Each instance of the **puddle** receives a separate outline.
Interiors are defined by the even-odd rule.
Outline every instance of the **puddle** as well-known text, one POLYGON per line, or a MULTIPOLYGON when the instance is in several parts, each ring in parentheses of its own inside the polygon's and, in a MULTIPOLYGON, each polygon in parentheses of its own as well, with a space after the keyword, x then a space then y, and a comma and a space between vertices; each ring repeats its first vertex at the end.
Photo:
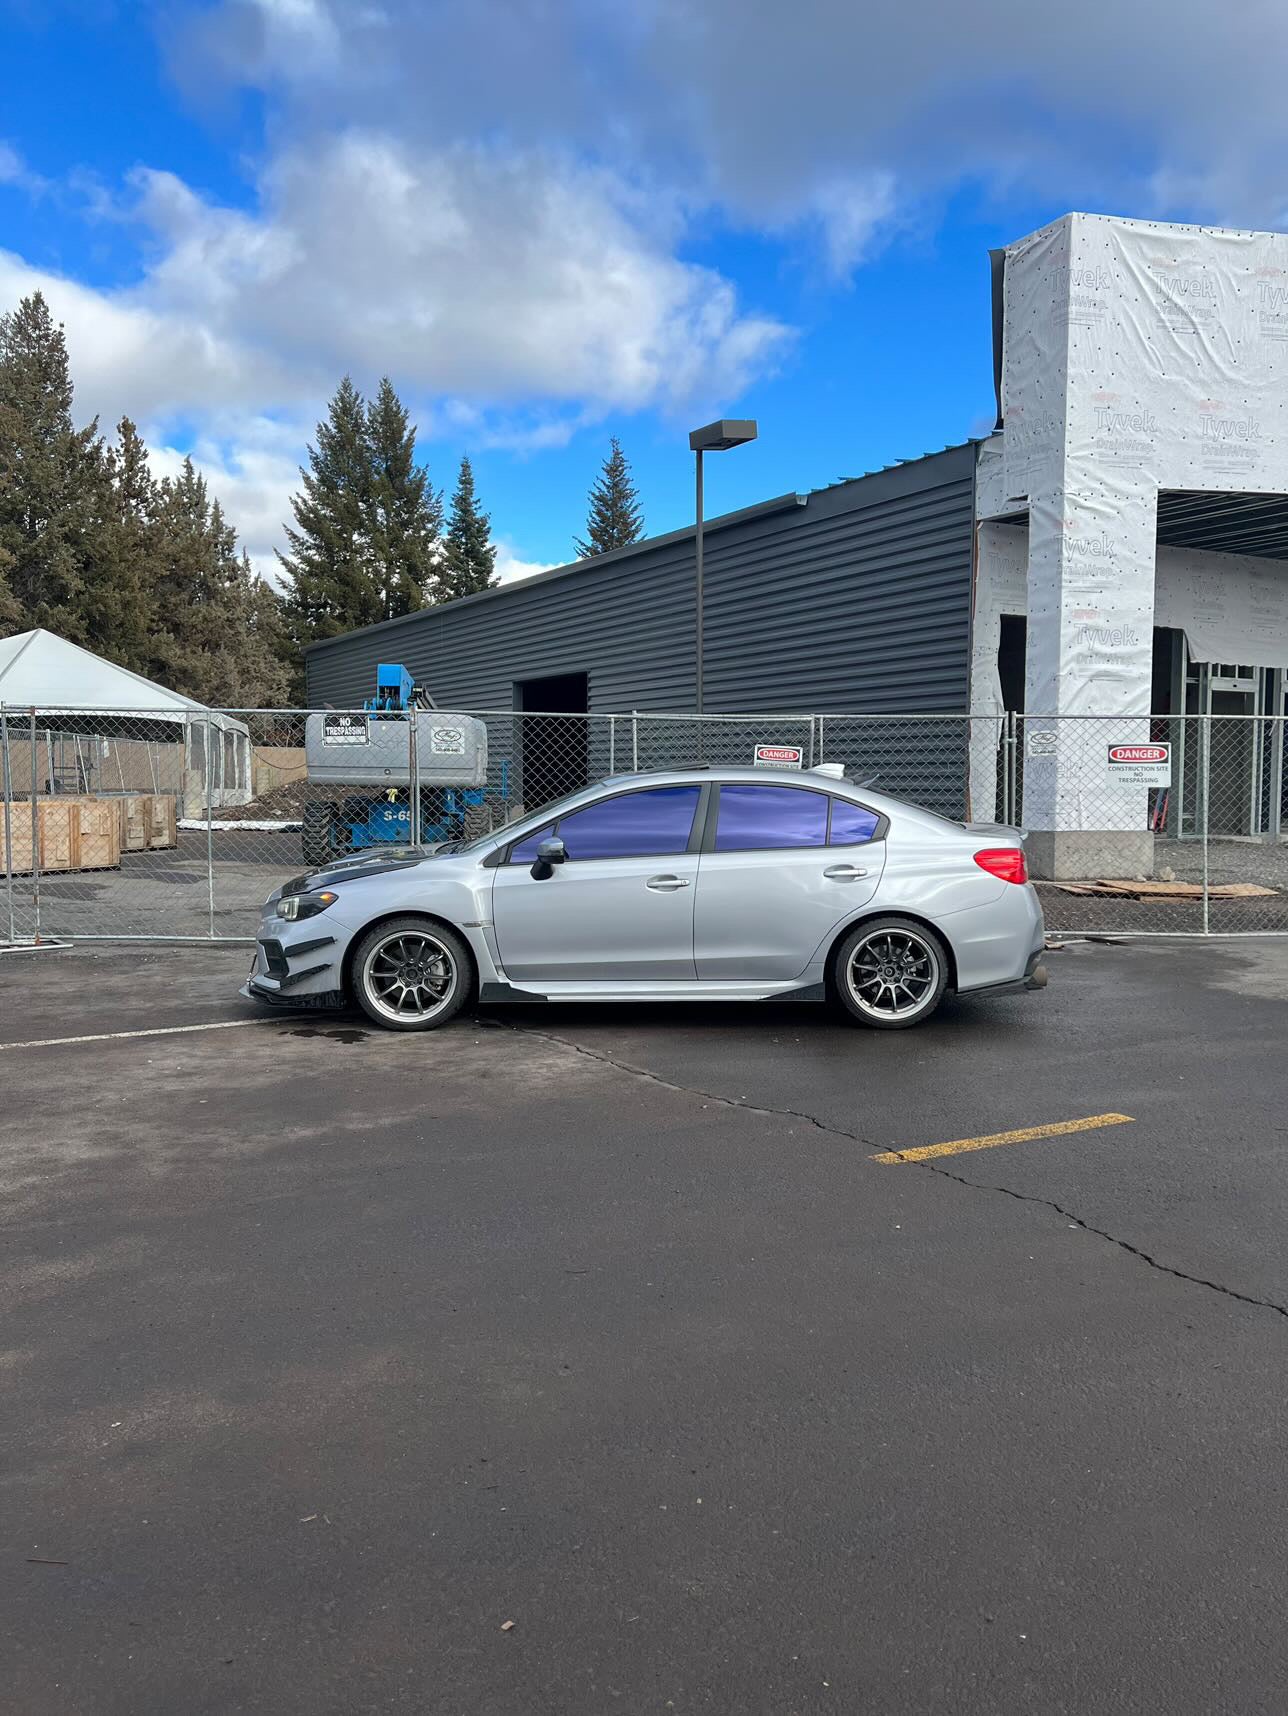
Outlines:
POLYGON ((315 1038, 351 1044, 367 1040, 371 1033, 359 1027, 343 1027, 321 1028, 310 1026, 292 1028, 288 1034, 296 1037, 315 1038))

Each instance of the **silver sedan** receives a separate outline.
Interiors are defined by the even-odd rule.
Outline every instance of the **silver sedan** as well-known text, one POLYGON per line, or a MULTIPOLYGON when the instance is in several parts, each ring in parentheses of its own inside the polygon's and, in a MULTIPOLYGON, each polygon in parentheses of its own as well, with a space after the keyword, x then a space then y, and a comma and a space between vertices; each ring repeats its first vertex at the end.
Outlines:
POLYGON ((243 994, 287 1007, 358 1005, 380 1026, 413 1031, 444 1025, 468 1002, 836 999, 853 1020, 878 1028, 904 1028, 928 1019, 947 992, 981 996, 1042 987, 1043 913, 1027 875, 1021 832, 997 825, 963 825, 859 786, 827 766, 807 773, 724 767, 613 777, 581 790, 474 841, 350 858, 286 883, 263 907, 254 966, 243 994))

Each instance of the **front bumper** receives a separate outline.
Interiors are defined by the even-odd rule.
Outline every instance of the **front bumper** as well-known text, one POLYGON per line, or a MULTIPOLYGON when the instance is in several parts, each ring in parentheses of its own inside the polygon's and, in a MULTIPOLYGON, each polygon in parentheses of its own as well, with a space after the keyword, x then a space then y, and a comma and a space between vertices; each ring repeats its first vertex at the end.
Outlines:
POLYGON ((342 990, 321 991, 299 994, 283 993, 279 990, 271 989, 253 976, 239 989, 240 996, 269 1006, 289 1011, 305 1010, 335 1010, 347 1007, 347 998, 342 990))
POLYGON ((294 1009, 343 1007, 347 1002, 340 979, 341 949, 334 934, 301 934, 294 940, 287 940, 279 933, 285 922, 274 918, 263 921, 257 938, 255 960, 241 995, 268 1005, 294 1009))

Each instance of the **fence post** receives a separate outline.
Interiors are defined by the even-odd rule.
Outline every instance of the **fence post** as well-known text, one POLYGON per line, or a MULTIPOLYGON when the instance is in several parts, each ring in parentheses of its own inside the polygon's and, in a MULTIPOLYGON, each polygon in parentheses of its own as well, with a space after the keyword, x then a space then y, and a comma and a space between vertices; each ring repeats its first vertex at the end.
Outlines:
POLYGON ((632 711, 632 773, 639 773, 638 724, 638 711, 632 711))
POLYGON ((38 751, 36 710, 33 706, 30 712, 31 828, 32 890, 34 917, 34 939, 39 944, 41 927, 40 886, 39 798, 37 779, 37 755, 38 751))
POLYGON ((3 793, 4 844, 8 926, 8 940, 12 946, 16 941, 16 923, 13 893, 12 846, 12 788, 7 715, 0 704, 0 789, 3 793))
POLYGON ((421 797, 416 708, 407 711, 408 733, 409 793, 411 817, 411 844, 416 847, 420 842, 421 820, 421 797))
POLYGON ((820 713, 817 717, 818 735, 818 742, 817 757, 819 762, 827 761, 824 744, 824 716, 820 713))
POLYGON ((205 723, 205 786, 208 888, 208 934, 211 941, 215 940, 215 902, 213 836, 213 782, 212 717, 208 713, 205 723))
POLYGON ((1006 711, 1004 721, 1003 766, 1004 771, 1003 790, 1003 816, 1008 826, 1018 826, 1018 786, 1017 782, 1018 732, 1018 719, 1015 711, 1006 711))
POLYGON ((1202 914, 1202 932, 1206 937, 1210 932, 1209 869, 1209 802, 1211 715, 1199 716, 1201 727, 1199 765, 1199 811, 1201 816, 1202 838, 1202 873, 1203 891, 1202 914))

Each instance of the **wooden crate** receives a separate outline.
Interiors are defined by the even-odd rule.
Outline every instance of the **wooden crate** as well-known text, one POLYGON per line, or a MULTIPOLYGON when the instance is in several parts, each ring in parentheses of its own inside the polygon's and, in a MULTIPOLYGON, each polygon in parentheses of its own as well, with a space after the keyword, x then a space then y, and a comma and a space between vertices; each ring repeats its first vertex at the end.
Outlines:
POLYGON ((122 852, 141 851, 148 848, 151 838, 151 803, 148 795, 132 794, 115 799, 119 820, 119 844, 122 852))
MULTIPOLYGON (((64 872, 78 868, 80 859, 80 821, 79 806, 75 800, 39 800, 38 812, 39 864, 42 872, 64 872)), ((15 874, 30 873, 32 869, 31 842, 31 801, 14 801, 10 807, 11 851, 12 870, 15 874)), ((0 810, 0 874, 4 862, 2 808, 0 810)))
MULTIPOLYGON (((38 801, 39 855, 41 873, 61 873, 83 869, 117 868, 120 864, 119 816, 115 801, 80 797, 38 801)), ((31 874, 31 801, 14 801, 10 807, 10 837, 12 873, 31 874)), ((3 808, 0 804, 0 875, 4 874, 3 808)))
MULTIPOLYGON (((31 818, 29 801, 16 800, 8 805, 10 837, 10 856, 13 874, 25 874, 31 872, 31 818)), ((5 872, 5 846, 4 803, 0 800, 0 876, 5 872)))
POLYGON ((40 862, 42 871, 50 873, 79 869, 79 847, 80 825, 79 805, 65 800, 40 800, 39 811, 40 862))
POLYGON ((79 816, 79 869, 119 868, 121 860, 120 815, 114 803, 109 800, 80 799, 77 805, 79 816))
POLYGON ((177 804, 174 797, 167 795, 154 795, 149 800, 149 823, 150 829, 149 846, 153 848, 172 848, 177 846, 177 804))

